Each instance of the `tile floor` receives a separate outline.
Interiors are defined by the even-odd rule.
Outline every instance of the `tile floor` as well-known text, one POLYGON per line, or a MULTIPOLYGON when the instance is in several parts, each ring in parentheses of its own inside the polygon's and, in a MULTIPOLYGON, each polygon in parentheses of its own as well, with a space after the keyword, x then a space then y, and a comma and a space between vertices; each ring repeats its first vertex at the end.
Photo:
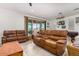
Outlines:
MULTIPOLYGON (((55 55, 40 47, 34 44, 32 40, 29 40, 29 41, 22 43, 21 44, 24 52, 24 56, 55 56, 55 55)), ((66 51, 63 55, 63 56, 67 56, 67 49, 66 51)))

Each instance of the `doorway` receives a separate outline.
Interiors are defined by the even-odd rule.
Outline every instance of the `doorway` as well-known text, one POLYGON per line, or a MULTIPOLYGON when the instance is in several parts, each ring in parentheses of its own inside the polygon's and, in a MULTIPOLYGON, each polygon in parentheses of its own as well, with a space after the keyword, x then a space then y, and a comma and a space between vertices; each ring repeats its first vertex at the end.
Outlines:
POLYGON ((30 21, 28 21, 28 35, 32 35, 33 30, 38 30, 38 31, 42 30, 46 30, 46 22, 35 22, 32 20, 30 21))
POLYGON ((29 18, 25 16, 25 26, 26 34, 29 36, 31 36, 34 29, 35 30, 36 29, 40 31, 41 30, 46 30, 46 21, 44 20, 39 21, 34 19, 29 19, 29 18))

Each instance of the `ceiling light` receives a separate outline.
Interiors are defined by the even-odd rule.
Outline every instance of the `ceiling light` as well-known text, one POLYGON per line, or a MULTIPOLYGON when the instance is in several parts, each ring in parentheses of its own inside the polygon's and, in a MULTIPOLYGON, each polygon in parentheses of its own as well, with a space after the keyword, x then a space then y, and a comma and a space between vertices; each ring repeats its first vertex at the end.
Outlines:
POLYGON ((34 12, 33 8, 32 10, 31 8, 31 12, 34 12))
POLYGON ((57 18, 55 19, 60 19, 64 18, 64 14, 63 16, 62 12, 59 12, 57 18))

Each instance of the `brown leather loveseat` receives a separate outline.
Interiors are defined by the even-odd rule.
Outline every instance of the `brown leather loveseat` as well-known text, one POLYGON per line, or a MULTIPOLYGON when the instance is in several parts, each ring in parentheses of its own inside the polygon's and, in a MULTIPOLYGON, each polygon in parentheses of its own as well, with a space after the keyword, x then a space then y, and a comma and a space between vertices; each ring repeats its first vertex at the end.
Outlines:
POLYGON ((2 43, 11 42, 12 41, 16 41, 23 42, 28 40, 28 36, 25 35, 25 30, 7 30, 3 32, 2 43))
POLYGON ((33 40, 35 44, 51 52, 52 53, 54 53, 56 55, 62 55, 64 53, 66 45, 67 39, 66 41, 67 35, 67 31, 65 30, 44 30, 40 31, 38 35, 33 37, 33 40))

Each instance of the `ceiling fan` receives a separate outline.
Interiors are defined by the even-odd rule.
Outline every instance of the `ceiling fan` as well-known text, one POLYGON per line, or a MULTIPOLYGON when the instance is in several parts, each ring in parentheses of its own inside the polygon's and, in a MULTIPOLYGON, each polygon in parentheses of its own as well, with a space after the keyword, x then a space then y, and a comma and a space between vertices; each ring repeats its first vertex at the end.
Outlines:
POLYGON ((30 8, 32 5, 32 3, 29 3, 30 8))

